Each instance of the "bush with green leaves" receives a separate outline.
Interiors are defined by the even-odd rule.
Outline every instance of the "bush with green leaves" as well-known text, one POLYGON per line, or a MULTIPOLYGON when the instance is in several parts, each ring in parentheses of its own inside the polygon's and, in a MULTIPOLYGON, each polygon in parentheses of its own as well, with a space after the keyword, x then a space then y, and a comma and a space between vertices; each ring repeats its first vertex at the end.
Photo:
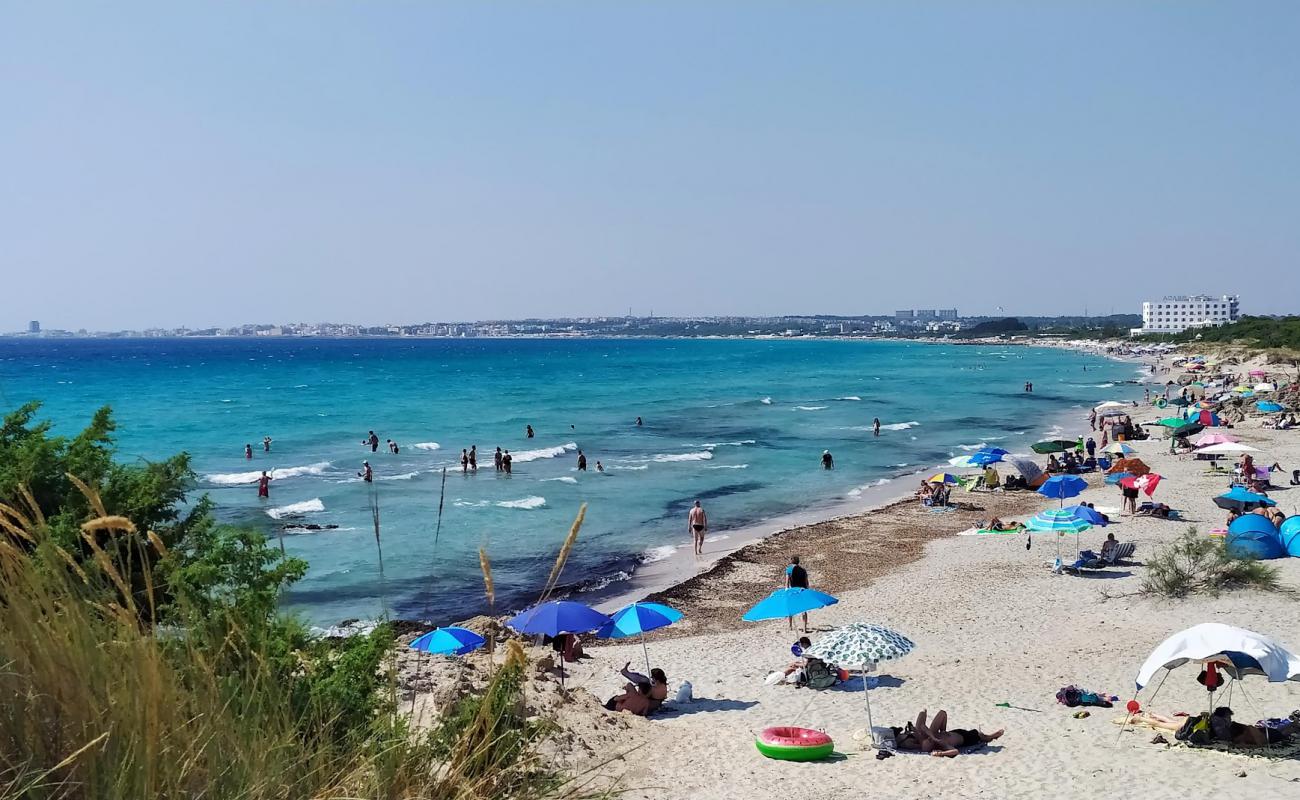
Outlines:
POLYGON ((1246 588, 1276 591, 1281 588, 1276 568, 1258 560, 1238 558, 1229 555, 1222 538, 1199 536, 1194 526, 1176 540, 1159 549, 1147 562, 1141 589, 1144 593, 1174 598, 1179 598, 1198 593, 1216 596, 1223 591, 1246 588))

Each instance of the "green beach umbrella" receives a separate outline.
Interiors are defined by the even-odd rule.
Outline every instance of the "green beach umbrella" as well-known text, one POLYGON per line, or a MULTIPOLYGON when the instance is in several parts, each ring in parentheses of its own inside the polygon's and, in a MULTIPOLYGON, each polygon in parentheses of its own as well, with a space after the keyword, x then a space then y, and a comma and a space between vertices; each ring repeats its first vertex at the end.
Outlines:
POLYGON ((1076 441, 1059 439, 1057 440, 1046 440, 1034 444, 1030 447, 1035 453, 1042 454, 1046 454, 1062 452, 1076 448, 1076 441))

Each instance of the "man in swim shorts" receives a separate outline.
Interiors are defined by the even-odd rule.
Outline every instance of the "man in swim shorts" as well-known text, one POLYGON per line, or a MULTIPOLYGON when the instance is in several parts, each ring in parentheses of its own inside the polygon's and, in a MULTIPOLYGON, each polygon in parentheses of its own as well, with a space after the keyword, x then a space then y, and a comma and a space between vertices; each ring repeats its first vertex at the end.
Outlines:
POLYGON ((688 527, 693 537, 695 555, 702 555, 702 546, 707 529, 707 516, 701 505, 697 499, 688 514, 688 527))

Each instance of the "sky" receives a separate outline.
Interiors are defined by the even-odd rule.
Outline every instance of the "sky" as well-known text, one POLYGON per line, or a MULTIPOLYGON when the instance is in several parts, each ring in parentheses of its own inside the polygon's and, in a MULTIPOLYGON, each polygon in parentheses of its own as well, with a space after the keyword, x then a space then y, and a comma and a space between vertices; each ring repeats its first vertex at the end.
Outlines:
POLYGON ((1141 301, 1172 293, 1240 293, 1244 313, 1300 312, 1300 3, 1290 2, 740 2, 224 2, 40 3, 0 0, 0 331, 38 319, 48 328, 126 329, 326 320, 366 323, 596 315, 889 314, 896 308, 956 307, 964 314, 1138 313, 1141 301))

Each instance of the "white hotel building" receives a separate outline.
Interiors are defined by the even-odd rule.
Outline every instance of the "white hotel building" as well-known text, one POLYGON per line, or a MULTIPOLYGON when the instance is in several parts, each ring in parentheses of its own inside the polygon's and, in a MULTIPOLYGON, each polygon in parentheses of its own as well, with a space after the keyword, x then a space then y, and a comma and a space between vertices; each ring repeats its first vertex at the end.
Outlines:
POLYGON ((1131 329, 1131 335, 1180 333, 1190 328, 1216 327, 1238 321, 1239 301, 1237 295, 1216 297, 1205 295, 1188 296, 1167 296, 1156 302, 1144 302, 1142 311, 1143 327, 1131 329))

